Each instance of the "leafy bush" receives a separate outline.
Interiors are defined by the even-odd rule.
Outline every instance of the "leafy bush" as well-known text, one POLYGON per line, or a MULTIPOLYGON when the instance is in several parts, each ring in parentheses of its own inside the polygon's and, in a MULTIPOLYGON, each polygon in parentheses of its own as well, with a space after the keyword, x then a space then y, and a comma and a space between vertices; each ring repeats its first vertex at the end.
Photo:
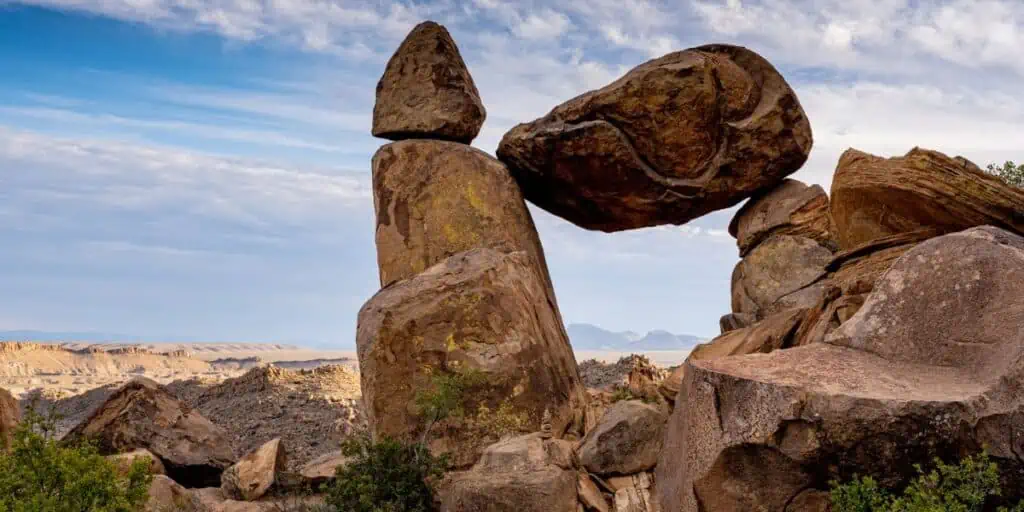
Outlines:
MULTIPOLYGON (((935 469, 926 473, 917 465, 918 477, 905 488, 902 495, 897 497, 880 487, 875 480, 869 477, 855 477, 852 482, 845 484, 832 483, 831 499, 834 512, 980 512, 988 499, 1001 494, 998 469, 997 465, 989 460, 985 452, 978 456, 965 458, 959 465, 948 465, 937 459, 935 469)), ((1014 512, 1024 512, 1024 500, 1014 508, 1014 512)), ((1004 507, 1000 512, 1009 512, 1004 507)))
POLYGON ((490 435, 499 437, 521 433, 527 430, 529 421, 525 412, 516 412, 510 400, 506 398, 494 411, 485 404, 479 404, 476 416, 472 419, 472 428, 490 435))
POLYGON ((1019 187, 1024 187, 1024 165, 1015 165, 1013 161, 1008 161, 999 167, 994 164, 988 164, 987 171, 991 174, 998 176, 1003 179, 1006 183, 1019 187))
POLYGON ((152 478, 147 460, 135 460, 126 476, 119 475, 115 463, 101 456, 94 445, 87 443, 71 446, 62 446, 52 437, 54 417, 44 418, 31 407, 16 430, 10 452, 0 452, 0 512, 133 512, 141 510, 147 499, 148 488, 152 478))
POLYGON ((441 478, 447 466, 447 456, 434 457, 423 443, 408 444, 387 438, 374 443, 368 435, 358 435, 348 438, 343 445, 343 453, 354 459, 338 470, 335 483, 327 489, 327 503, 340 511, 351 512, 427 512, 433 509, 433 492, 430 485, 432 480, 441 478))

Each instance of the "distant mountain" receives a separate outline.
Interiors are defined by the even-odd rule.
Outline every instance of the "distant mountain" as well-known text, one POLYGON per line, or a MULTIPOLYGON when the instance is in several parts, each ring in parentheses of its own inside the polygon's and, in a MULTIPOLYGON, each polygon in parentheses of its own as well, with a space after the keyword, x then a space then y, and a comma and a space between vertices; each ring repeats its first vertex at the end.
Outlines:
POLYGON ((643 336, 631 331, 615 332, 606 330, 591 324, 568 324, 567 331, 573 348, 577 350, 649 351, 662 350, 689 350, 698 344, 707 340, 697 336, 686 334, 675 334, 661 330, 650 331, 643 336))

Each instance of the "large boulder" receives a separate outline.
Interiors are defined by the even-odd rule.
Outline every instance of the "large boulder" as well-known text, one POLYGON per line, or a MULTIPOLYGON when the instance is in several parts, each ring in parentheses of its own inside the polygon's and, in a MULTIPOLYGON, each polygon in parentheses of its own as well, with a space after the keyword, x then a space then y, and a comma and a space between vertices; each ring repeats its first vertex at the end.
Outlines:
POLYGON ((509 166, 529 201, 584 228, 610 232, 666 224, 681 224, 715 210, 728 208, 764 189, 771 188, 803 165, 812 146, 811 127, 794 92, 770 63, 749 49, 727 45, 707 45, 663 56, 638 66, 610 85, 567 101, 536 121, 516 126, 504 136, 497 150, 498 157, 509 166))
POLYGON ((18 402, 11 393, 0 387, 0 451, 8 448, 13 439, 14 431, 20 420, 20 412, 18 402))
POLYGON ((817 302, 824 288, 819 282, 827 275, 826 267, 833 259, 832 251, 811 239, 797 236, 779 235, 770 238, 757 246, 737 264, 732 275, 732 313, 744 313, 753 315, 757 319, 761 319, 778 310, 805 307, 809 307, 817 302))
POLYGON ((1017 188, 986 172, 962 157, 951 158, 939 152, 915 147, 902 157, 882 158, 853 149, 848 150, 841 156, 832 182, 830 207, 842 249, 850 249, 883 237, 928 228, 936 229, 940 234, 954 232, 975 226, 990 225, 1024 234, 1024 190, 1017 188))
POLYGON ((279 437, 266 443, 256 450, 243 458, 224 472, 221 478, 221 488, 226 496, 237 500, 250 501, 256 500, 263 496, 278 480, 278 473, 284 470, 287 462, 286 453, 279 437))
POLYGON ((145 378, 136 378, 123 386, 85 420, 63 437, 66 443, 86 438, 95 441, 101 453, 107 455, 122 453, 144 448, 159 458, 173 480, 187 487, 219 486, 221 473, 234 462, 234 453, 230 439, 223 430, 178 400, 157 383, 145 378))
POLYGON ((450 140, 469 144, 477 135, 487 115, 478 91, 454 41, 444 27, 428 20, 416 26, 407 36, 388 62, 383 75, 377 85, 372 132, 374 136, 395 140, 418 138, 450 140))
POLYGON ((432 392, 436 374, 448 375, 468 386, 460 398, 465 415, 451 418, 433 429, 431 448, 453 452, 456 466, 472 465, 484 447, 497 439, 499 433, 489 428, 486 421, 477 421, 483 413, 501 411, 524 431, 539 431, 547 409, 555 438, 580 429, 585 396, 575 359, 558 312, 551 305, 545 278, 525 251, 506 253, 490 249, 477 249, 453 255, 415 276, 382 289, 362 307, 358 317, 357 342, 363 398, 369 423, 375 434, 407 439, 419 437, 429 422, 416 403, 416 394, 432 392))
POLYGON ((594 429, 587 433, 578 450, 579 462, 590 472, 601 476, 616 475, 626 475, 648 470, 654 467, 660 454, 667 416, 665 412, 654 406, 635 400, 617 402, 606 411, 594 429))
POLYGON ((577 470, 560 457, 551 455, 564 452, 565 448, 556 445, 568 442, 550 439, 546 440, 536 433, 506 439, 487 448, 476 465, 469 471, 451 473, 439 492, 442 512, 577 512, 578 500, 578 483, 577 470))
POLYGON ((180 485, 165 475, 154 475, 148 490, 148 498, 143 510, 147 512, 196 511, 206 512, 198 497, 189 490, 180 485))
POLYGON ((821 343, 769 353, 689 362, 657 468, 657 492, 664 512, 730 511, 798 512, 821 511, 829 480, 848 480, 855 474, 870 475, 887 487, 903 486, 915 473, 914 464, 929 464, 934 456, 949 460, 986 448, 1000 466, 1007 501, 1024 497, 1024 464, 1019 457, 1024 429, 1024 334, 1017 320, 1024 318, 1024 238, 987 226, 924 241, 898 259, 877 283, 861 309, 821 343))
POLYGON ((756 195, 740 208, 731 221, 728 229, 730 234, 736 238, 741 257, 767 238, 777 235, 789 235, 811 239, 834 251, 837 247, 834 228, 829 210, 829 199, 821 185, 809 186, 797 180, 787 179, 774 188, 756 195))
POLYGON ((385 287, 396 281, 409 278, 459 252, 485 247, 507 252, 525 250, 548 277, 541 245, 532 219, 518 187, 505 166, 484 152, 466 145, 447 142, 411 140, 385 145, 374 155, 372 165, 376 219, 376 242, 381 285, 385 287))

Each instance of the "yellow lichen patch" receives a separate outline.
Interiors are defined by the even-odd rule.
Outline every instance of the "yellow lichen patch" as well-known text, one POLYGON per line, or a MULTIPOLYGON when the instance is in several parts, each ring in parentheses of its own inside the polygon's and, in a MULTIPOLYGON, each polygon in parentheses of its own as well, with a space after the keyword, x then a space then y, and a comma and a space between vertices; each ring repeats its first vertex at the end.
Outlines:
POLYGON ((454 336, 454 332, 448 335, 445 341, 447 351, 450 352, 456 350, 457 346, 454 336))
POLYGON ((471 206, 482 213, 489 213, 487 207, 487 203, 480 198, 477 194, 474 187, 471 183, 466 185, 464 192, 464 196, 471 206))

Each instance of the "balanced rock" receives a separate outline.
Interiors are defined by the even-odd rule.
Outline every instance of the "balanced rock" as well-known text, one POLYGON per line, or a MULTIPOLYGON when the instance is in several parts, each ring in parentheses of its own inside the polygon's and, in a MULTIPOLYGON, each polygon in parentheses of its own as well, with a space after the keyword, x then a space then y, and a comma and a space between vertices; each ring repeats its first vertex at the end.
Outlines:
POLYGON ((287 460, 286 453, 280 441, 280 437, 266 443, 256 450, 243 458, 224 472, 221 478, 221 488, 227 496, 237 500, 253 501, 263 496, 277 481, 278 473, 284 470, 287 460))
POLYGON ((405 439, 417 438, 429 420, 418 410, 416 395, 433 390, 435 375, 446 375, 472 384, 461 397, 465 418, 451 418, 437 428, 430 447, 441 451, 455 451, 454 464, 464 467, 474 462, 486 445, 498 439, 496 433, 487 431, 486 423, 471 422, 482 411, 496 411, 503 405, 526 432, 540 430, 545 408, 550 410, 554 438, 579 429, 585 394, 573 353, 560 318, 550 301, 546 280, 526 251, 506 253, 491 249, 476 249, 451 256, 414 276, 382 289, 362 307, 358 317, 357 344, 363 397, 370 426, 376 434, 405 439))
POLYGON ((1024 498, 1024 466, 1019 457, 1024 427, 1024 393, 1019 392, 1024 373, 1024 332, 1018 328, 1024 316, 1024 238, 996 228, 982 227, 923 241, 898 259, 876 284, 861 309, 821 343, 771 353, 690 361, 657 467, 657 493, 664 512, 731 511, 799 512, 820 511, 829 480, 847 481, 855 474, 874 477, 882 487, 901 487, 916 475, 914 464, 929 465, 935 456, 950 461, 986 447, 1001 471, 1006 501, 1024 498))
POLYGON ((476 465, 469 471, 452 473, 440 489, 441 512, 577 512, 578 496, 577 490, 578 482, 577 471, 549 454, 565 452, 563 448, 553 448, 548 445, 568 443, 560 440, 544 440, 536 433, 506 439, 486 448, 476 465))
POLYGON ((812 239, 788 235, 778 235, 770 238, 757 246, 737 264, 732 275, 732 313, 750 314, 759 320, 778 310, 813 306, 817 302, 824 288, 820 281, 827 274, 826 267, 833 259, 832 252, 812 239))
POLYGON ((151 473, 155 475, 166 475, 166 470, 163 464, 158 457, 148 450, 144 449, 137 449, 130 452, 107 456, 106 458, 114 463, 120 475, 126 476, 130 473, 132 466, 139 460, 143 461, 148 467, 151 473))
POLYGON ((616 475, 627 475, 651 469, 656 463, 661 450, 667 416, 664 412, 655 407, 636 400, 618 402, 609 408, 601 418, 595 428, 589 432, 583 440, 578 451, 580 463, 590 472, 601 476, 616 475))
POLYGON ((509 166, 529 201, 584 228, 609 232, 666 224, 681 224, 715 210, 728 208, 764 189, 771 188, 803 165, 813 144, 810 125, 794 92, 770 63, 749 49, 727 45, 707 45, 663 56, 636 67, 614 83, 568 101, 538 120, 516 126, 504 136, 497 150, 498 157, 509 166))
POLYGON ((233 463, 234 455, 231 442, 224 431, 168 393, 162 386, 148 379, 136 378, 123 386, 85 420, 63 437, 66 442, 84 439, 94 440, 102 454, 111 455, 144 448, 159 458, 164 465, 169 476, 177 482, 188 487, 219 485, 221 472, 233 463))
POLYGON ((930 228, 941 234, 960 231, 975 226, 990 225, 1024 234, 1024 190, 1005 183, 1000 179, 983 171, 974 164, 961 157, 951 158, 939 152, 915 147, 902 157, 884 158, 850 149, 841 156, 832 182, 830 207, 842 249, 850 249, 883 237, 930 228))
POLYGON ((18 402, 11 393, 0 387, 0 450, 5 450, 13 440, 14 431, 20 421, 20 412, 18 402))
POLYGON ((767 238, 777 235, 789 235, 810 239, 834 251, 837 247, 834 229, 829 208, 829 199, 822 187, 818 185, 809 186, 797 180, 787 179, 776 187, 753 197, 735 214, 729 226, 729 233, 736 238, 741 257, 767 238))
POLYGON ((548 277, 541 245, 532 219, 517 185, 503 164, 481 151, 466 145, 440 141, 420 141, 412 140, 385 145, 374 154, 372 166, 376 215, 376 243, 382 287, 413 276, 459 252, 486 247, 506 252, 525 250, 548 277))
POLYGON ((395 140, 414 138, 449 140, 468 144, 478 135, 487 114, 480 98, 479 93, 455 43, 446 29, 437 23, 427 21, 416 26, 401 44, 388 62, 384 73, 377 85, 372 132, 374 136, 395 140))

